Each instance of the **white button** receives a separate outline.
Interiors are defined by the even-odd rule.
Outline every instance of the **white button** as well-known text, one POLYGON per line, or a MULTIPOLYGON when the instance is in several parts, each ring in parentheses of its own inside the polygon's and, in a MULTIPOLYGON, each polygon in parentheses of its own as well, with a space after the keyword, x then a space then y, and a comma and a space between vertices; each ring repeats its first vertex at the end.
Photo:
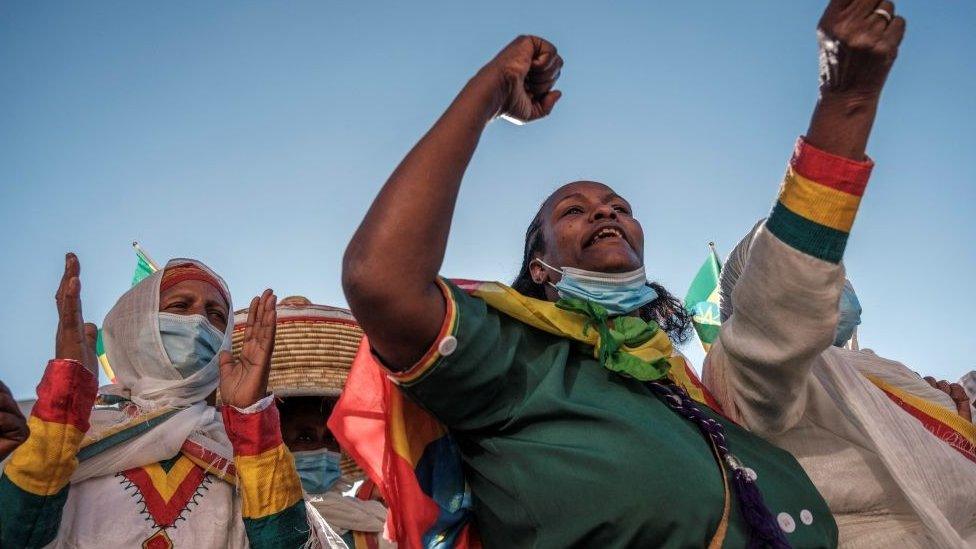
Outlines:
POLYGON ((800 513, 800 520, 803 524, 808 526, 812 524, 813 520, 813 516, 811 512, 807 509, 803 509, 800 513))
POLYGON ((457 339, 453 336, 448 336, 442 338, 438 346, 438 351, 441 356, 448 356, 452 354, 457 348, 458 344, 457 339))
POLYGON ((758 476, 754 469, 747 467, 745 467, 743 472, 748 480, 753 481, 753 482, 757 480, 758 476))
POLYGON ((777 520, 781 529, 787 533, 791 533, 795 530, 796 526, 795 522, 791 515, 785 512, 782 512, 777 515, 777 520))

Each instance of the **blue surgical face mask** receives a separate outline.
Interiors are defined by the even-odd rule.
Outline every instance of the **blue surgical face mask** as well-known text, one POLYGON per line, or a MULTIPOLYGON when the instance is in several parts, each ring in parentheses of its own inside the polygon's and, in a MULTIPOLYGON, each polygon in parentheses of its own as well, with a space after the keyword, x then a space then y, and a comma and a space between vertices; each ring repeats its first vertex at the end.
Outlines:
POLYGON ((846 344, 851 338, 857 325, 861 324, 861 315, 862 309, 853 287, 852 287, 849 282, 845 284, 840 297, 839 308, 840 315, 835 338, 834 345, 840 347, 846 344))
POLYGON ((607 273, 595 272, 569 267, 558 269, 550 266, 541 260, 535 259, 544 266, 562 274, 561 280, 553 285, 561 298, 573 297, 590 301, 603 306, 610 315, 624 315, 632 312, 656 299, 658 295, 654 289, 647 285, 645 270, 643 266, 633 271, 624 273, 607 273))
POLYGON ((340 453, 323 448, 317 450, 292 452, 303 489, 310 494, 319 494, 327 492, 339 479, 341 475, 340 462, 340 453))
POLYGON ((209 364, 219 351, 225 335, 214 327, 201 315, 183 315, 161 312, 157 316, 162 344, 172 365, 186 378, 192 375, 209 364))

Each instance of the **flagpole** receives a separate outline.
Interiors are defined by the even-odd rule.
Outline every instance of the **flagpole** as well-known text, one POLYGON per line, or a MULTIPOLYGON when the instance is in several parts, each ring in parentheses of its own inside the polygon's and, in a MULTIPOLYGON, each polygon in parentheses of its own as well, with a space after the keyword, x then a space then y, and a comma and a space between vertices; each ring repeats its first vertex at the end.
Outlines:
POLYGON ((139 244, 137 241, 133 241, 132 245, 136 252, 144 258, 150 265, 155 270, 159 270, 159 266, 145 251, 139 244))

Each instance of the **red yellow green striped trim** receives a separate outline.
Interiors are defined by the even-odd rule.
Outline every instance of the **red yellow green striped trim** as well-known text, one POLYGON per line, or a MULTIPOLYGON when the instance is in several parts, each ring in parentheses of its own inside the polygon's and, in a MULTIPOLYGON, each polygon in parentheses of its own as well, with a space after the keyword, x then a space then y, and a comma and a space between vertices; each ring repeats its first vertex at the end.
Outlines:
POLYGON ((778 201, 790 210, 815 223, 835 229, 849 234, 857 213, 861 197, 828 187, 806 178, 790 168, 787 173, 778 201))
POLYGON ((354 531, 352 533, 352 543, 348 549, 378 549, 379 546, 378 539, 379 534, 354 531))
POLYGON ((207 473, 215 476, 233 485, 237 485, 237 474, 235 465, 229 460, 195 442, 186 439, 181 447, 181 451, 185 457, 201 467, 207 473))
POLYGON ((139 491, 148 512, 158 527, 171 526, 177 521, 185 507, 204 481, 205 471, 185 456, 181 455, 169 471, 165 471, 159 463, 152 464, 127 470, 123 474, 139 491))
POLYGON ((69 424, 45 421, 33 415, 27 420, 30 431, 29 439, 13 453, 4 473, 17 487, 34 495, 49 496, 56 494, 67 485, 77 466, 76 452, 85 433, 74 426, 69 424))
POLYGON ((874 376, 867 376, 869 380, 887 395, 893 401, 903 409, 921 422, 926 429, 958 451, 966 458, 976 463, 976 425, 967 421, 956 413, 888 384, 874 376))
POLYGON ((67 359, 55 359, 49 361, 41 381, 37 389, 37 401, 32 409, 31 415, 46 422, 70 424, 83 433, 89 429, 89 418, 97 393, 97 378, 78 361, 67 359))
POLYGON ((425 354, 414 366, 399 372, 389 372, 390 378, 396 383, 403 385, 413 384, 423 377, 441 358, 440 343, 446 337, 455 333, 457 325, 458 310, 456 301, 450 288, 442 279, 438 278, 436 282, 444 296, 446 307, 444 320, 440 331, 430 348, 425 354))
POLYGON ((238 485, 242 500, 242 517, 249 519, 263 518, 283 511, 302 499, 303 495, 299 477, 295 468, 293 458, 283 444, 257 455, 237 455, 235 460, 238 476, 238 485))
POLYGON ((239 411, 232 406, 222 406, 221 411, 226 431, 234 449, 235 456, 250 456, 262 454, 283 444, 280 428, 280 419, 277 407, 273 403, 266 408, 256 413, 246 413, 239 411))
POLYGON ((89 425, 89 417, 97 392, 97 380, 94 374, 88 370, 78 361, 66 359, 57 359, 49 361, 37 390, 38 399, 33 408, 28 423, 31 437, 12 454, 10 462, 4 472, 15 486, 33 495, 50 496, 58 493, 67 485, 78 464, 76 455, 89 425))
POLYGON ((787 244, 802 252, 836 264, 842 259, 847 240, 856 215, 873 166, 871 160, 858 162, 821 151, 808 144, 801 138, 798 142, 792 158, 777 202, 765 225, 767 229, 787 244))

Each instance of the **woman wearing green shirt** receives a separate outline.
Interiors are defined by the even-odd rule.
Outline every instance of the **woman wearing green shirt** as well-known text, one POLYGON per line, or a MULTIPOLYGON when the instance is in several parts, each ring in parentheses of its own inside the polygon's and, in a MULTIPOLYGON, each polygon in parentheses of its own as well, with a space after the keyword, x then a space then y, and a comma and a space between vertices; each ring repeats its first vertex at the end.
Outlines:
MULTIPOLYGON (((659 324, 681 331, 681 315, 664 289, 647 284, 643 271, 643 232, 628 203, 605 184, 581 180, 561 187, 545 201, 527 234, 524 266, 514 289, 495 283, 452 283, 438 277, 462 176, 487 122, 499 115, 527 122, 549 115, 561 95, 553 89, 563 63, 554 46, 539 37, 521 36, 507 46, 471 79, 443 115, 400 164, 380 192, 345 252, 343 279, 346 295, 372 346, 402 390, 445 423, 460 447, 479 532, 488 547, 827 547, 836 545, 837 529, 825 503, 791 455, 762 441, 686 395, 676 373, 681 362, 659 324)), ((835 0, 828 7, 819 29, 834 42, 825 67, 834 74, 825 83, 806 138, 801 139, 790 167, 813 181, 843 179, 850 172, 863 179, 867 172, 848 165, 862 159, 877 103, 859 101, 866 86, 881 86, 901 37, 886 34, 866 2, 835 0)), ((807 224, 779 223, 801 233, 807 224)))

